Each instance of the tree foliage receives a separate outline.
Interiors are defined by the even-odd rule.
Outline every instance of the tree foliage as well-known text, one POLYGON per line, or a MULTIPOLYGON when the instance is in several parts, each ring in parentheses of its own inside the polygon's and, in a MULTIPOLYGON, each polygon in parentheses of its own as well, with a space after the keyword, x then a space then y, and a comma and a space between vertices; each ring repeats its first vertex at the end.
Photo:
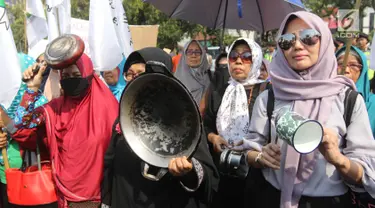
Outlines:
MULTIPOLYGON (((140 0, 124 0, 123 4, 127 14, 129 24, 138 25, 159 25, 158 46, 161 47, 176 48, 178 42, 186 35, 191 36, 196 34, 203 28, 196 24, 190 24, 189 22, 181 20, 171 19, 160 11, 155 8, 151 5, 140 0)), ((14 18, 12 22, 12 29, 17 47, 18 51, 27 52, 27 44, 25 44, 25 14, 24 16, 25 8, 24 4, 19 3, 8 8, 10 13, 14 18)), ((82 19, 89 20, 89 0, 71 0, 71 11, 72 17, 82 19)))
POLYGON ((127 0, 123 2, 124 6, 128 19, 129 24, 136 25, 159 25, 158 46, 161 48, 167 47, 168 48, 176 48, 177 42, 183 39, 185 34, 190 35, 190 36, 195 34, 201 29, 198 25, 194 24, 190 24, 189 22, 181 20, 172 19, 151 5, 140 0, 127 0))
POLYGON ((16 46, 18 51, 22 52, 27 53, 27 39, 25 29, 25 21, 26 17, 24 11, 25 11, 24 7, 25 8, 24 4, 17 4, 13 6, 8 8, 7 7, 8 12, 8 16, 10 20, 11 24, 11 27, 16 46))
MULTIPOLYGON (((193 24, 183 20, 172 19, 154 7, 150 4, 146 3, 142 0, 123 0, 123 4, 127 14, 129 24, 136 25, 159 25, 158 43, 158 47, 162 48, 166 47, 172 49, 177 47, 177 43, 186 36, 192 37, 200 32, 205 36, 215 36, 218 38, 211 40, 211 44, 216 45, 220 45, 221 39, 221 30, 215 30, 197 24, 193 24)), ((19 3, 8 8, 11 14, 10 16, 13 17, 11 26, 18 51, 27 52, 25 31, 25 7, 24 3, 19 3)), ((310 11, 322 17, 328 16, 335 12, 332 8, 349 9, 353 8, 355 4, 355 0, 302 0, 306 7, 310 9, 310 11)), ((90 0, 71 0, 71 9, 72 17, 87 20, 89 19, 89 4, 90 0)), ((362 17, 364 8, 369 7, 375 7, 375 0, 361 0, 361 5, 360 9, 362 17)), ((275 31, 262 34, 262 40, 265 42, 274 42, 275 31)), ((223 40, 225 45, 229 45, 236 37, 225 35, 223 40)))
MULTIPOLYGON (((338 9, 354 9, 356 2, 356 0, 323 0, 325 1, 319 0, 302 0, 306 7, 310 9, 311 11, 312 12, 318 15, 323 18, 326 17, 332 16, 336 17, 338 9)), ((365 15, 364 11, 366 7, 371 7, 375 8, 375 0, 361 0, 361 2, 359 10, 359 18, 362 19, 365 15)))
POLYGON ((71 0, 71 13, 72 17, 80 19, 89 20, 89 0, 71 0))
MULTIPOLYGON (((336 7, 340 9, 353 9, 355 5, 356 1, 357 0, 306 0, 302 0, 305 6, 311 10, 311 12, 312 12, 322 17, 327 16, 328 16, 334 12, 331 8, 336 7)), ((361 0, 361 2, 360 11, 363 16, 363 12, 366 7, 375 7, 375 0, 361 0)))

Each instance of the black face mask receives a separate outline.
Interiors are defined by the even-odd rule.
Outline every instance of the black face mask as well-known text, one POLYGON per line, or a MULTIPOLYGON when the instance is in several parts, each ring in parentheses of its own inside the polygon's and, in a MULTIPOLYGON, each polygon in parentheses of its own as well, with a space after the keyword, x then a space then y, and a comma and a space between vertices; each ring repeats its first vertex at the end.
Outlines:
POLYGON ((68 96, 75 97, 83 95, 85 94, 87 90, 90 85, 90 81, 92 76, 90 76, 86 78, 70 78, 64 79, 60 81, 62 89, 64 90, 64 95, 68 96))

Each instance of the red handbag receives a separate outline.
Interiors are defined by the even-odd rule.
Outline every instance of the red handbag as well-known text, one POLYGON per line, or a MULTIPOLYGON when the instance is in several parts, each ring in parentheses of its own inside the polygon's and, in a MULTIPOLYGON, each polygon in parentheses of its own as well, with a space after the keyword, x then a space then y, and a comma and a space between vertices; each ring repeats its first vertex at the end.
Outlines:
MULTIPOLYGON (((52 172, 51 163, 48 161, 40 162, 40 156, 39 149, 37 146, 37 165, 31 166, 24 168, 19 169, 15 168, 10 168, 5 171, 7 183, 7 191, 9 203, 16 205, 27 206, 31 206, 44 205, 53 203, 57 201, 57 196, 54 182, 52 176, 52 172)), ((25 167, 25 159, 22 166, 25 167)))

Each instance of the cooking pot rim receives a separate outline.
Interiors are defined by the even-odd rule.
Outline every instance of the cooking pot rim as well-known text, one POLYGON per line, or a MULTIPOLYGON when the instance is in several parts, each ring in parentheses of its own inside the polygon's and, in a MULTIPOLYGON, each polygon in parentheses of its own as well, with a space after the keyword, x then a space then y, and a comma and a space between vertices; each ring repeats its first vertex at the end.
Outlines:
POLYGON ((199 112, 199 109, 192 96, 189 92, 187 88, 177 79, 164 74, 159 72, 151 72, 147 73, 143 73, 132 81, 128 83, 122 94, 120 101, 119 115, 120 127, 123 133, 126 142, 130 148, 138 157, 147 163, 154 166, 163 168, 167 168, 169 163, 170 159, 177 157, 183 156, 192 157, 198 146, 200 142, 201 136, 203 133, 203 128, 202 119, 199 112), (167 82, 173 82, 178 86, 182 87, 182 90, 186 92, 191 102, 194 106, 194 112, 197 122, 196 126, 194 127, 197 131, 190 147, 181 155, 181 152, 177 154, 169 156, 161 155, 147 148, 143 141, 139 138, 135 139, 133 137, 133 131, 129 131, 125 126, 124 122, 128 122, 126 119, 130 120, 127 115, 129 114, 127 109, 129 108, 125 107, 126 104, 131 102, 126 100, 128 91, 132 90, 132 86, 139 85, 138 81, 139 83, 146 79, 164 79, 169 81, 167 82))

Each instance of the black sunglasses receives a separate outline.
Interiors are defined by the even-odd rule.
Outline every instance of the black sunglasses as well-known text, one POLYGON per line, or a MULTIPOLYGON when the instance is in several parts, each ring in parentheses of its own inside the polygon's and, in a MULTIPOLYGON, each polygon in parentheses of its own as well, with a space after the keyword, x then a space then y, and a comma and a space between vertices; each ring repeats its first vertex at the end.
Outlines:
POLYGON ((298 37, 299 39, 304 45, 311 46, 315 45, 320 39, 321 35, 317 30, 313 29, 304 29, 306 30, 301 30, 298 35, 298 36, 296 34, 292 33, 282 34, 278 41, 278 43, 279 47, 283 50, 288 50, 295 45, 297 38, 298 37))
POLYGON ((242 62, 245 63, 251 63, 252 61, 252 56, 251 52, 247 51, 242 53, 241 54, 235 51, 231 51, 229 55, 229 62, 236 62, 238 58, 241 58, 242 62))

